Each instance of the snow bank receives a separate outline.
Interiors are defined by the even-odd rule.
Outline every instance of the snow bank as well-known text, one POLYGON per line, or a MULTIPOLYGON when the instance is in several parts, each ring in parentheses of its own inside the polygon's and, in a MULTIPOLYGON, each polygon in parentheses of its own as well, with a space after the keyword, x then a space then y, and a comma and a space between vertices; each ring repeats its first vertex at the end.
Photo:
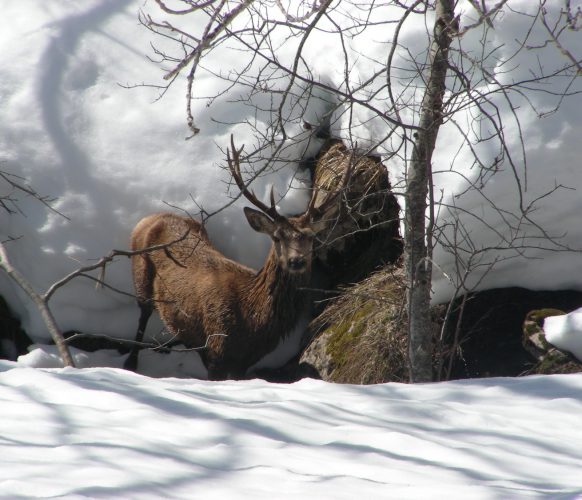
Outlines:
POLYGON ((263 381, 221 382, 151 379, 121 370, 107 368, 46 370, 15 367, 14 363, 0 361, 0 395, 2 418, 0 429, 0 498, 158 498, 263 499, 282 498, 352 499, 356 496, 402 500, 439 497, 483 499, 574 498, 582 494, 582 431, 578 422, 582 408, 582 375, 530 377, 522 379, 495 379, 408 386, 395 384, 361 387, 306 380, 290 385, 269 384, 263 381))

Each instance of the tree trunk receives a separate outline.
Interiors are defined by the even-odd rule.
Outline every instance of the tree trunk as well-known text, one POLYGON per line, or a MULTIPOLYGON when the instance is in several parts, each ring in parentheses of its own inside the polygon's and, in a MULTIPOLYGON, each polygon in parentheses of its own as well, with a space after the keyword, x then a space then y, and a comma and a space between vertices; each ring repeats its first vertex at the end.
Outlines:
POLYGON ((430 49, 427 72, 425 76, 426 88, 422 103, 421 114, 419 122, 420 130, 415 133, 413 151, 408 170, 406 197, 405 230, 405 258, 408 286, 409 342, 410 376, 411 382, 423 382, 432 381, 432 332, 430 316, 430 300, 432 265, 431 261, 432 239, 429 229, 427 233, 426 213, 428 204, 428 192, 429 184, 432 180, 431 171, 431 160, 439 127, 442 122, 443 100, 446 73, 448 65, 448 52, 454 28, 454 0, 436 0, 434 36, 430 49))

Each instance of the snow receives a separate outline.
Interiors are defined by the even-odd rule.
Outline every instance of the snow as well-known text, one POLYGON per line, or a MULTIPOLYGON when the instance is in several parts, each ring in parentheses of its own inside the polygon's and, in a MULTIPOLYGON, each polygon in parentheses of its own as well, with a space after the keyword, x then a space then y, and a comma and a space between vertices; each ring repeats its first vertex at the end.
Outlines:
MULTIPOLYGON (((582 375, 535 376, 521 379, 488 379, 408 386, 395 383, 364 387, 331 384, 307 379, 288 386, 259 381, 204 382, 205 368, 190 350, 164 355, 146 350, 140 354, 141 375, 121 370, 123 359, 116 351, 85 352, 71 349, 78 369, 63 369, 53 346, 46 346, 47 333, 34 304, 1 273, 0 291, 38 344, 17 362, 0 361, 0 498, 283 498, 430 498, 497 499, 582 497, 582 431, 578 421, 582 410, 582 375)), ((127 249, 130 228, 145 214, 172 206, 196 214, 198 203, 211 212, 229 202, 226 173, 220 169, 231 132, 239 144, 253 145, 254 137, 242 122, 268 123, 269 117, 224 94, 208 108, 206 99, 192 102, 200 135, 185 142, 184 88, 180 81, 159 101, 153 88, 121 86, 160 82, 160 67, 147 59, 152 35, 137 23, 138 9, 155 9, 155 2, 139 0, 27 0, 7 0, 0 18, 0 169, 25 178, 40 194, 58 199, 53 206, 69 219, 47 210, 41 203, 0 183, 1 194, 16 198, 19 212, 10 215, 0 210, 0 234, 12 261, 40 292, 73 270, 117 249, 127 249)), ((556 112, 540 120, 523 101, 518 109, 526 142, 529 165, 527 203, 558 183, 580 189, 582 97, 573 96, 556 112)), ((61 328, 128 338, 134 334, 138 312, 133 300, 106 288, 96 289, 90 280, 77 279, 55 293, 50 305, 61 328)), ((580 253, 532 251, 538 260, 518 259, 502 262, 479 286, 521 285, 539 289, 580 288, 580 253)), ((277 174, 258 178, 252 188, 265 197, 274 183, 283 211, 296 213, 306 204, 308 182, 292 163, 321 144, 296 122, 291 123, 284 153, 292 164, 279 163, 277 174)), ((249 229, 237 202, 208 221, 211 238, 226 255, 258 268, 269 242, 249 229)), ((582 204, 576 191, 565 190, 543 200, 535 219, 574 248, 582 239, 577 218, 582 204)), ((383 26, 345 40, 348 53, 365 52, 350 65, 351 83, 366 79, 385 56, 383 26)), ((305 57, 319 69, 321 79, 340 86, 344 68, 335 41, 320 35, 305 46, 305 57)), ((492 221, 488 230, 466 215, 474 242, 488 247, 505 229, 483 197, 471 192, 454 201, 469 214, 486 214, 492 221)), ((333 125, 338 135, 351 131, 359 147, 372 146, 386 124, 357 109, 354 115, 340 113, 333 125)), ((469 177, 474 176, 466 150, 459 150, 459 130, 448 122, 441 131, 435 165, 446 171, 451 165, 469 177)), ((546 319, 547 340, 578 355, 580 348, 580 312, 546 319)), ((512 54, 526 19, 506 11, 492 36, 501 53, 512 54)), ((550 48, 524 53, 509 70, 490 64, 500 78, 517 78, 536 67, 540 53, 549 68, 560 56, 550 48)), ((211 69, 241 67, 241 54, 220 46, 199 84, 200 95, 211 95, 217 84, 211 69)), ((486 183, 486 197, 514 209, 516 185, 509 171, 486 183)), ((452 295, 445 274, 454 278, 452 257, 438 247, 435 301, 452 295)), ((106 270, 109 285, 131 293, 128 259, 119 259, 106 270)), ((425 44, 426 27, 422 21, 404 26, 403 38, 411 52, 425 44)), ((434 176, 445 200, 464 188, 458 174, 443 173, 434 176)), ((327 109, 326 96, 319 95, 306 104, 306 119, 315 124, 327 109)), ((552 92, 527 95, 540 109, 550 110, 556 101, 552 92)), ((513 121, 506 131, 512 147, 520 150, 513 121)), ((281 364, 281 351, 261 361, 262 366, 281 364)), ((497 153, 488 142, 478 147, 485 159, 497 153)), ((480 36, 467 34, 465 47, 479 47, 480 36)), ((395 184, 402 165, 393 159, 389 164, 395 184)), ((509 0, 513 8, 528 9, 536 2, 509 0)), ((152 320, 149 333, 157 335, 163 326, 152 320)), ((292 52, 293 42, 281 47, 281 57, 292 52)), ((469 20, 472 8, 459 4, 469 20)), ((546 2, 549 11, 560 2, 546 2)), ((469 128, 459 114, 460 127, 469 128)), ((296 350, 293 335, 287 342, 296 350)))
MULTIPOLYGON (((220 119, 221 107, 226 114, 227 99, 219 100, 211 116, 202 102, 196 104, 203 132, 194 140, 185 141, 184 110, 184 87, 179 85, 157 103, 158 92, 148 87, 126 89, 119 85, 136 85, 145 81, 159 83, 159 68, 148 60, 150 35, 136 20, 142 2, 94 0, 85 2, 35 1, 22 8, 22 2, 9 2, 0 26, 4 39, 1 61, 4 66, 1 88, 0 161, 3 170, 26 178, 35 191, 58 200, 52 206, 69 219, 48 210, 34 199, 14 193, 20 214, 1 213, 2 240, 18 238, 6 244, 12 262, 40 292, 75 269, 109 253, 114 248, 127 249, 130 230, 143 215, 172 207, 195 214, 199 203, 210 213, 227 203, 227 174, 217 166, 226 162, 224 152, 231 132, 235 132, 238 146, 253 140, 240 126, 218 128, 211 119, 220 119)), ((56 293, 50 304, 62 330, 78 329, 128 338, 134 335, 137 312, 133 300, 108 290, 95 290, 94 283, 78 279, 56 293)), ((268 247, 267 238, 252 234, 238 204, 209 221, 209 229, 219 247, 229 256, 259 268, 268 247)), ((280 205, 284 212, 299 212, 307 201, 306 174, 297 174, 295 166, 285 165, 273 179, 260 178, 252 186, 258 194, 268 193, 273 183, 277 194, 289 193, 280 205)), ((40 316, 27 297, 4 276, 0 277, 0 291, 23 321, 23 328, 39 341, 48 337, 40 316)), ((131 293, 128 259, 121 259, 108 268, 106 276, 110 286, 131 293)), ((245 119, 250 111, 232 106, 232 121, 245 119)), ((290 154, 303 155, 302 145, 287 148, 290 154)))
MULTIPOLYGON (((270 498, 465 498, 488 499, 582 497, 582 431, 578 421, 582 410, 582 375, 476 380, 411 386, 396 384, 361 387, 305 380, 288 386, 259 381, 204 382, 205 369, 192 351, 159 354, 146 350, 139 355, 143 376, 121 370, 123 359, 116 351, 85 352, 72 349, 78 369, 63 369, 53 346, 37 345, 17 362, 0 361, 0 498, 270 498)), ((255 115, 252 107, 224 95, 207 108, 205 99, 192 102, 201 135, 185 142, 183 82, 179 82, 159 101, 153 88, 122 86, 160 82, 160 67, 147 59, 152 35, 137 23, 138 9, 155 9, 155 2, 139 0, 27 0, 7 0, 0 18, 0 170, 24 177, 42 195, 57 198, 53 206, 68 219, 48 210, 34 199, 0 184, 1 194, 17 199, 18 213, 0 212, 0 232, 12 262, 41 293, 59 278, 117 248, 126 249, 130 229, 143 215, 171 206, 196 214, 198 203, 211 212, 229 202, 226 173, 220 169, 231 132, 240 145, 255 141, 244 121, 269 122, 269 116, 255 115)), ((540 120, 523 102, 519 108, 529 161, 529 201, 558 183, 580 188, 582 97, 573 96, 556 112, 540 120)), ((61 328, 128 338, 134 334, 138 313, 132 299, 107 289, 95 289, 93 281, 77 279, 55 293, 50 305, 61 328)), ((539 260, 516 259, 504 262, 480 286, 520 285, 535 288, 580 288, 580 253, 532 252, 539 260)), ((300 211, 307 199, 305 174, 297 173, 293 162, 321 145, 296 122, 290 124, 284 153, 292 164, 279 163, 276 175, 258 178, 252 188, 265 197, 273 183, 286 213, 300 211)), ((209 234, 225 254, 255 268, 261 265, 269 241, 252 233, 237 202, 209 221, 209 234)), ((577 218, 582 204, 576 191, 564 190, 544 201, 536 218, 574 248, 582 240, 577 218)), ((362 52, 350 67, 351 83, 366 79, 385 55, 383 26, 345 40, 348 53, 362 52)), ((305 57, 319 69, 321 79, 340 86, 344 68, 335 41, 320 35, 305 46, 305 57)), ((47 332, 33 303, 1 273, 0 290, 36 342, 47 341, 47 332)), ((354 115, 340 113, 333 125, 337 135, 352 132, 360 147, 371 146, 386 125, 357 108, 354 115)), ((462 174, 473 176, 466 150, 458 151, 459 131, 449 122, 442 129, 435 163, 443 170, 465 164, 462 174)), ((545 320, 548 341, 579 355, 580 313, 545 320)), ((550 48, 524 53, 510 71, 491 63, 500 78, 517 78, 536 67, 540 53, 546 65, 559 64, 559 55, 550 48)), ((209 95, 217 88, 210 69, 241 67, 241 54, 220 46, 199 83, 199 95, 209 95)), ((500 51, 510 55, 526 20, 507 11, 492 36, 500 51)), ((514 208, 515 180, 502 175, 486 184, 488 198, 514 208)), ((107 269, 107 284, 131 293, 128 259, 119 259, 107 269)), ((481 196, 471 193, 454 201, 469 213, 490 215, 493 229, 504 230, 481 196)), ((426 27, 422 21, 404 26, 403 38, 411 52, 425 44, 426 27)), ((306 119, 315 124, 327 109, 326 96, 318 95, 306 104, 306 119)), ((464 190, 458 175, 437 174, 438 190, 464 190)), ((556 101, 552 92, 527 95, 540 109, 550 110, 556 101)), ((473 240, 487 247, 497 238, 477 224, 472 229, 473 240)), ((446 277, 436 275, 435 301, 451 297, 446 277)), ((453 277, 451 256, 436 248, 437 267, 453 277)), ((280 351, 261 361, 264 366, 283 362, 280 351)), ((513 8, 528 9, 536 2, 509 0, 513 8)), ((489 159, 496 151, 490 144, 480 144, 480 152, 489 159)), ((480 36, 467 34, 466 47, 479 47, 480 36)), ((514 127, 508 127, 508 141, 519 147, 514 127)), ((395 183, 400 166, 394 159, 389 165, 395 183)), ((161 322, 151 321, 150 334, 161 331, 161 322)), ((292 53, 293 43, 281 46, 281 56, 292 53)), ((472 8, 459 4, 469 20, 472 8)), ((546 2, 549 11, 560 2, 546 2)))
POLYGON ((565 315, 551 316, 544 320, 543 330, 546 340, 561 350, 569 352, 582 362, 582 307, 565 315))
POLYGON ((211 382, 174 379, 152 379, 114 368, 59 369, 34 369, 0 361, 0 498, 217 498, 285 498, 351 499, 355 497, 396 499, 439 498, 487 499, 548 498, 574 498, 582 496, 582 431, 578 423, 582 407, 582 375, 536 376, 519 379, 491 379, 421 385, 387 384, 367 387, 331 384, 307 379, 291 385, 270 384, 259 380, 240 382, 211 382))

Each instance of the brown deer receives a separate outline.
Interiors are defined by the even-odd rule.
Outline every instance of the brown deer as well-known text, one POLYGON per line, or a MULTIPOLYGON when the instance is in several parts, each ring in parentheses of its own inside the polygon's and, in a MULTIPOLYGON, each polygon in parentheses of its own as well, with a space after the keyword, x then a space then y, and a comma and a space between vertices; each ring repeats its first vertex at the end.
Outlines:
POLYGON ((152 249, 132 256, 133 278, 140 314, 135 344, 125 364, 126 368, 136 370, 139 349, 149 317, 155 308, 169 331, 191 347, 205 347, 199 351, 211 380, 244 377, 249 367, 275 348, 292 329, 307 300, 303 288, 309 284, 314 239, 316 234, 325 224, 325 215, 333 206, 338 194, 348 184, 351 170, 347 170, 338 188, 327 196, 316 209, 313 196, 305 214, 287 218, 277 212, 272 189, 269 206, 260 201, 245 185, 240 170, 240 155, 242 148, 237 151, 231 136, 231 149, 227 149, 227 163, 239 190, 259 211, 245 206, 244 212, 251 227, 256 231, 269 235, 273 241, 261 271, 256 271, 227 258, 214 248, 203 226, 194 219, 171 213, 158 213, 146 217, 137 224, 131 235, 131 250, 152 249))

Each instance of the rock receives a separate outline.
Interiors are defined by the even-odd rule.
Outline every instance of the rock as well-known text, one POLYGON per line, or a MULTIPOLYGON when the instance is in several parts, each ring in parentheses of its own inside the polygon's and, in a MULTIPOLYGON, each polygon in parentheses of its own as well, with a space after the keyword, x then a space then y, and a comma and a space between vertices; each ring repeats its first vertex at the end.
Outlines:
POLYGON ((540 361, 536 350, 543 346, 544 341, 535 334, 534 324, 539 323, 550 310, 559 312, 574 310, 582 304, 582 292, 569 290, 561 291, 534 291, 516 287, 488 290, 471 294, 456 301, 452 308, 452 314, 444 329, 445 342, 450 344, 450 339, 454 337, 454 330, 461 313, 459 342, 455 348, 457 352, 454 359, 449 376, 443 376, 444 379, 475 378, 497 376, 515 376, 539 373, 536 368, 540 361), (524 332, 534 330, 533 338, 524 343, 524 332))
POLYGON ((16 319, 3 297, 0 296, 0 358, 15 361, 19 355, 28 353, 28 347, 32 344, 32 340, 28 336, 20 327, 20 321, 16 319))
POLYGON ((342 295, 332 301, 325 310, 310 326, 314 338, 302 354, 300 362, 304 367, 309 366, 324 381, 359 384, 379 383, 389 381, 408 381, 406 325, 403 297, 404 291, 404 278, 401 267, 387 266, 385 270, 378 271, 365 280, 345 290, 342 295))
MULTIPOLYGON (((432 308, 435 349, 434 368, 435 380, 439 380, 551 373, 569 373, 582 371, 582 365, 571 356, 556 349, 545 341, 539 327, 544 317, 575 309, 582 303, 582 291, 532 291, 520 288, 505 288, 474 293, 459 299, 450 307, 451 315, 443 327, 443 320, 449 305, 443 304, 432 308)), ((344 295, 333 300, 326 310, 311 326, 318 334, 301 356, 301 361, 310 364, 325 381, 348 383, 375 383, 391 381, 408 382, 407 337, 407 322, 404 306, 404 282, 402 269, 387 268, 345 291, 344 295)))
POLYGON ((312 172, 315 202, 315 207, 319 207, 327 194, 338 186, 350 164, 354 164, 348 187, 342 195, 341 202, 336 210, 326 214, 329 221, 328 228, 318 234, 319 245, 315 249, 315 266, 326 275, 328 281, 327 285, 332 288, 342 285, 353 283, 369 276, 372 271, 387 263, 395 263, 401 255, 403 246, 400 234, 400 208, 396 198, 392 193, 387 170, 378 157, 370 156, 359 156, 345 147, 341 141, 331 139, 311 165, 312 172))
POLYGON ((523 334, 522 341, 525 349, 537 362, 526 374, 534 374, 574 373, 582 371, 582 364, 569 353, 561 351, 549 343, 546 339, 543 329, 544 320, 549 317, 565 315, 565 312, 557 309, 549 308, 530 311, 527 315, 523 325, 523 334))

